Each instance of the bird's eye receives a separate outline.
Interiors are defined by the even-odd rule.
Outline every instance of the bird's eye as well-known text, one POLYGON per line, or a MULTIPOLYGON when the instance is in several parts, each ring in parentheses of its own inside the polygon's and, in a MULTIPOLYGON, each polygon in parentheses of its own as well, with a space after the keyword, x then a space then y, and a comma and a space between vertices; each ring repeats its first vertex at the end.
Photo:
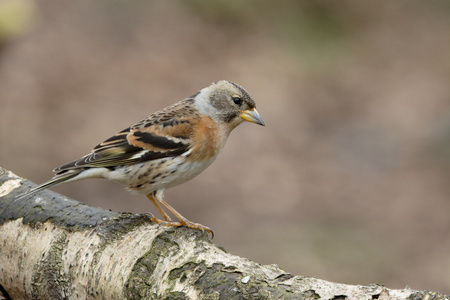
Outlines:
POLYGON ((242 99, 239 97, 236 96, 232 97, 233 102, 237 105, 240 106, 242 103, 242 99))

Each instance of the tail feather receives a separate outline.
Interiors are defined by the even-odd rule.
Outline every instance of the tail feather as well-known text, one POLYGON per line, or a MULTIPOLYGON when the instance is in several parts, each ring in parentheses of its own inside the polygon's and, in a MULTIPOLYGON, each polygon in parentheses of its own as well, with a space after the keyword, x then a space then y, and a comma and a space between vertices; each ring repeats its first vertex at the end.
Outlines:
POLYGON ((59 175, 57 175, 48 181, 36 187, 31 189, 27 192, 24 194, 18 196, 14 201, 29 197, 39 192, 65 182, 77 176, 81 173, 81 169, 80 171, 76 170, 76 171, 72 170, 59 175))

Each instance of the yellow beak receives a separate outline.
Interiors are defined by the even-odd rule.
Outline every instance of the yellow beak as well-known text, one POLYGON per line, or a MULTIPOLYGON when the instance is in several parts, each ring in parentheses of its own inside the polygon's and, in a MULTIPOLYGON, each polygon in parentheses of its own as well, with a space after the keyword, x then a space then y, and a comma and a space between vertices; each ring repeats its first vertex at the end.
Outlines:
POLYGON ((240 116, 240 117, 249 122, 255 123, 260 125, 265 126, 265 124, 264 122, 255 108, 253 108, 253 109, 241 111, 240 116))

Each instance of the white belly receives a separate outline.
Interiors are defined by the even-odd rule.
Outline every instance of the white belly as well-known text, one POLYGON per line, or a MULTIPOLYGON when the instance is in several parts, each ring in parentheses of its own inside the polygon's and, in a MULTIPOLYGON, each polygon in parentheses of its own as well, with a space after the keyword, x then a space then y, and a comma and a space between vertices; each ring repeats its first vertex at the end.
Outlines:
POLYGON ((181 184, 193 178, 199 174, 209 166, 214 161, 215 157, 201 162, 194 162, 187 160, 182 156, 177 157, 160 159, 139 164, 126 166, 119 168, 104 175, 105 178, 116 181, 127 185, 127 189, 134 193, 143 194, 148 194, 154 191, 161 190, 181 184))

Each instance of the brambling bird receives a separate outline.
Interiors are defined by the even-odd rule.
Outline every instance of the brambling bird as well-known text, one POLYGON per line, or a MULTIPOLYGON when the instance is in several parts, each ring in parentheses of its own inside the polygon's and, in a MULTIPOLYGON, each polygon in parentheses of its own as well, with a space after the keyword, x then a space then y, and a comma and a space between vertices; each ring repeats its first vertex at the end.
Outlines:
POLYGON ((212 163, 223 148, 231 131, 244 121, 265 125, 255 107, 255 102, 244 88, 233 82, 223 80, 214 83, 188 98, 152 114, 138 123, 121 131, 98 145, 88 154, 77 160, 63 165, 53 170, 56 174, 52 179, 32 189, 20 198, 25 197, 62 183, 76 181, 88 178, 103 178, 119 182, 126 185, 126 189, 134 193, 144 194, 152 201, 165 220, 152 217, 152 221, 165 226, 184 226, 212 233, 211 229, 198 223, 190 222, 164 200, 164 190, 188 181, 203 171, 212 163), (177 217, 179 221, 173 221, 163 207, 177 217))

